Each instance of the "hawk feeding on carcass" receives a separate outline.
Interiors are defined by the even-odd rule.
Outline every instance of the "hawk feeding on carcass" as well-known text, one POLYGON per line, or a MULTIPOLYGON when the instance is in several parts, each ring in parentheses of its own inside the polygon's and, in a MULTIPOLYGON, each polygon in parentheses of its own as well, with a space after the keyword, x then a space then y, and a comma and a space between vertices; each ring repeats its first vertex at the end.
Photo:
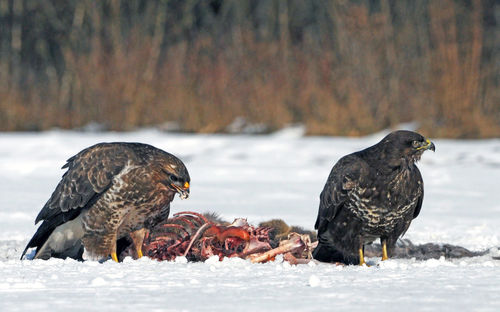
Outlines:
POLYGON ((85 149, 69 159, 63 168, 68 168, 52 195, 38 215, 35 222, 43 221, 23 252, 21 259, 30 247, 36 247, 35 259, 48 259, 52 257, 82 259, 83 251, 87 257, 98 260, 107 259, 109 255, 113 260, 118 261, 116 253, 116 241, 129 235, 135 245, 137 258, 142 256, 141 247, 145 230, 167 219, 170 209, 170 204, 177 192, 181 198, 188 198, 190 187, 190 176, 183 162, 173 155, 147 144, 119 142, 115 143, 100 143, 85 149))

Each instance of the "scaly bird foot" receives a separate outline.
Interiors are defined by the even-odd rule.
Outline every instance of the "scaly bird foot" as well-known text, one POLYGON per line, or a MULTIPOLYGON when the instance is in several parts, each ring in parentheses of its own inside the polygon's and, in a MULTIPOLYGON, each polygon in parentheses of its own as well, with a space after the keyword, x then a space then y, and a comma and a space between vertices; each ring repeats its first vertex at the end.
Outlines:
POLYGON ((363 248, 359 248, 359 255, 360 261, 359 265, 361 266, 365 265, 368 266, 365 261, 364 258, 363 248))
POLYGON ((143 229, 138 230, 130 233, 130 236, 133 242, 133 244, 135 248, 137 256, 137 259, 141 258, 143 255, 142 251, 142 247, 146 233, 146 231, 143 227, 143 229))
POLYGON ((382 243, 382 261, 388 260, 387 247, 387 245, 385 239, 382 243))

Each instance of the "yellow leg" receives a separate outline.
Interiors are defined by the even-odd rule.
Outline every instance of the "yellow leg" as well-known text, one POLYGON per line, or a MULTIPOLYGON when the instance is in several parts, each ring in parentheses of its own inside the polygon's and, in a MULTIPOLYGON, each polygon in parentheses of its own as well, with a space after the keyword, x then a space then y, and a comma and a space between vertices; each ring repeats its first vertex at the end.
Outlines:
POLYGON ((361 248, 363 247, 359 248, 360 266, 365 265, 366 265, 365 261, 364 260, 363 248, 361 248))
POLYGON ((388 257, 387 251, 387 247, 386 242, 384 239, 382 242, 382 261, 390 259, 388 257))
POLYGON ((116 251, 116 236, 113 236, 115 237, 111 240, 114 242, 112 246, 111 253, 110 252, 111 256, 111 257, 114 261, 118 263, 118 259, 116 251))
POLYGON ((131 238, 137 254, 137 258, 141 258, 143 255, 142 251, 142 247, 146 231, 145 229, 141 229, 134 232, 131 232, 130 235, 131 238))

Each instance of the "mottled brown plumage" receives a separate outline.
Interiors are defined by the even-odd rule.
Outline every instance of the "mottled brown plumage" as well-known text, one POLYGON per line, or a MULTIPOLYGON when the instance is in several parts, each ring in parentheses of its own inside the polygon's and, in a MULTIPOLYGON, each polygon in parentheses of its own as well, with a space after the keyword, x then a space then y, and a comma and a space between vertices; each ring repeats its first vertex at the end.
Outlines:
POLYGON ((111 255, 116 258, 116 240, 129 235, 138 246, 142 245, 142 229, 151 227, 167 218, 170 210, 170 203, 178 192, 182 198, 188 198, 190 177, 182 161, 168 153, 149 145, 137 143, 119 143, 100 143, 85 149, 70 159, 63 168, 68 168, 52 195, 40 212, 35 222, 43 221, 24 251, 23 257, 29 247, 37 247, 35 258, 47 259, 53 257, 82 259, 83 246, 88 257, 92 259, 103 259, 111 255))
POLYGON ((434 144, 417 133, 409 131, 396 131, 389 134, 377 144, 361 151, 345 156, 336 163, 331 172, 320 196, 320 205, 315 227, 318 231, 318 245, 313 254, 314 258, 325 262, 364 263, 362 247, 380 237, 383 246, 387 247, 383 259, 390 255, 398 238, 406 232, 412 220, 418 216, 422 206, 424 192, 421 174, 415 164, 420 158, 425 150, 435 150, 434 144))

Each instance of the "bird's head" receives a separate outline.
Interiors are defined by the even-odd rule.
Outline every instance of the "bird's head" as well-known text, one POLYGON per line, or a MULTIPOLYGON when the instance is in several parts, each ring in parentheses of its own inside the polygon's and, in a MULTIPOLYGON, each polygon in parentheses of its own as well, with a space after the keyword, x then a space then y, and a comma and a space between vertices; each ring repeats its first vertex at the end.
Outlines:
POLYGON ((185 166, 182 161, 175 157, 172 157, 168 163, 162 164, 161 170, 164 177, 161 182, 167 187, 178 193, 181 199, 185 199, 189 197, 190 189, 190 177, 186 167, 185 166))
POLYGON ((385 153, 395 160, 397 159, 402 160, 408 163, 414 163, 418 161, 426 150, 430 150, 435 151, 435 147, 434 143, 416 132, 404 130, 390 132, 381 142, 384 147, 385 153))

